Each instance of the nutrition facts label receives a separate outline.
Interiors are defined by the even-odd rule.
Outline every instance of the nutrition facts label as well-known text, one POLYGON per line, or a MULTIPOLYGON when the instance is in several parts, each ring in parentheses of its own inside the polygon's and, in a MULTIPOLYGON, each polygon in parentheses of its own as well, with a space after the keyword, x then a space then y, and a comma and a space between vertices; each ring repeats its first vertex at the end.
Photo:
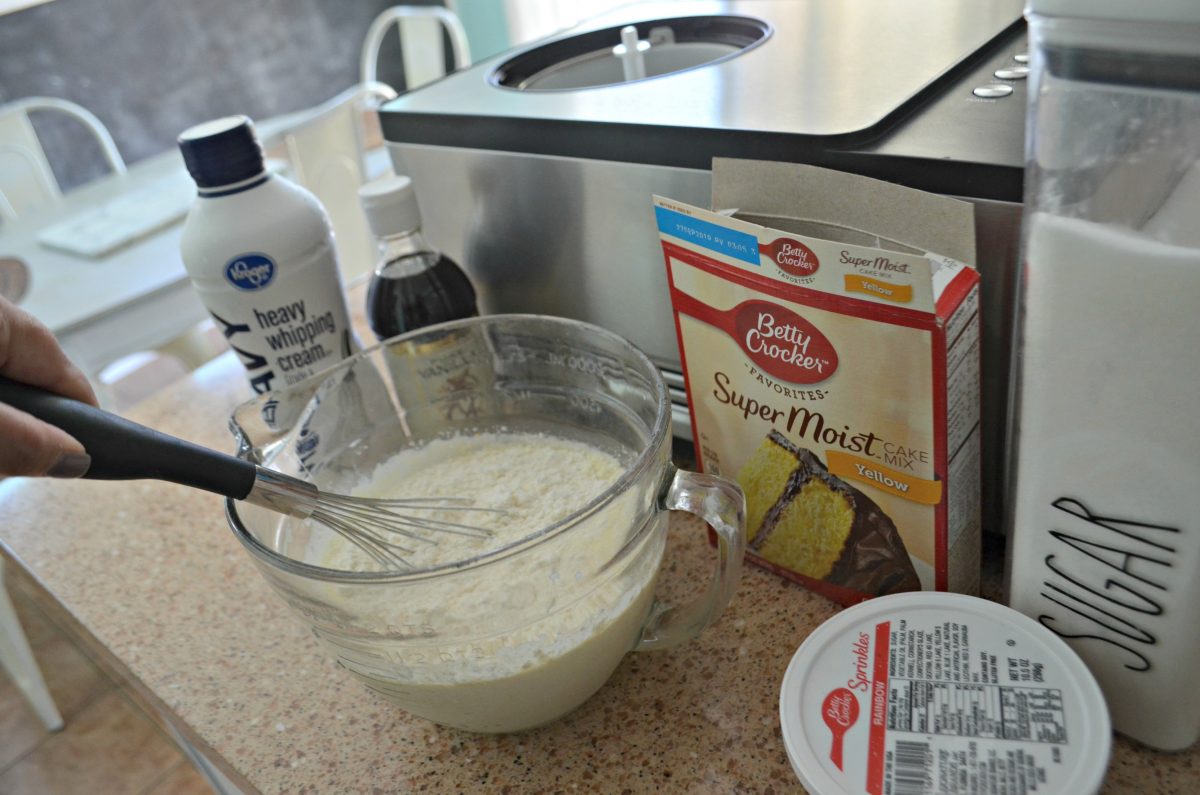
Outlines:
POLYGON ((1048 743, 1063 743, 1067 740, 1062 693, 1057 689, 968 684, 891 678, 889 682, 888 729, 897 731, 994 739, 1027 740, 1048 743))
POLYGON ((887 680, 878 672, 876 683, 886 680, 886 730, 883 734, 883 762, 879 795, 913 795, 930 792, 999 793, 1018 795, 1041 792, 1049 776, 1047 768, 1061 758, 1059 747, 1066 744, 1068 736, 1063 690, 1046 684, 1044 663, 1026 656, 999 653, 995 646, 979 644, 966 624, 947 620, 920 628, 901 620, 875 626, 879 648, 888 648, 887 680))
POLYGON ((901 620, 888 629, 888 730, 965 737, 1029 741, 1058 744, 1068 741, 1062 690, 1044 685, 1044 665, 1029 658, 1002 656, 973 647, 967 625, 949 621, 927 628, 918 629, 901 620))

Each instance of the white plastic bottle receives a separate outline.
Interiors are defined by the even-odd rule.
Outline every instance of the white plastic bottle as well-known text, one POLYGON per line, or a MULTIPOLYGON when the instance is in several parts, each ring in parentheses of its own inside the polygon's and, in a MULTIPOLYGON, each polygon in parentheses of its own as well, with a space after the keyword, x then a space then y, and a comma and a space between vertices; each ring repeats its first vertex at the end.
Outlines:
POLYGON ((251 386, 258 393, 284 388, 340 361, 359 347, 351 327, 329 220, 323 208, 311 192, 266 171, 262 149, 249 118, 232 116, 200 124, 183 132, 178 140, 187 167, 198 187, 198 198, 187 216, 180 246, 185 267, 201 300, 246 368, 251 386))

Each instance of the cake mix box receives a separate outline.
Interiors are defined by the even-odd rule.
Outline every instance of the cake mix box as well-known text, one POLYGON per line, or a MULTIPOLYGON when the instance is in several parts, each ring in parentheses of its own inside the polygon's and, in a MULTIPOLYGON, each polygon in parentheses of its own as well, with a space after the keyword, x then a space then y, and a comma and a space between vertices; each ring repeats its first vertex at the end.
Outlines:
POLYGON ((713 211, 654 197, 687 389, 699 467, 738 481, 747 497, 748 558, 845 605, 881 594, 915 590, 978 591, 980 545, 979 275, 968 263, 974 259, 973 208, 969 204, 854 175, 799 165, 720 159, 713 162, 713 211))

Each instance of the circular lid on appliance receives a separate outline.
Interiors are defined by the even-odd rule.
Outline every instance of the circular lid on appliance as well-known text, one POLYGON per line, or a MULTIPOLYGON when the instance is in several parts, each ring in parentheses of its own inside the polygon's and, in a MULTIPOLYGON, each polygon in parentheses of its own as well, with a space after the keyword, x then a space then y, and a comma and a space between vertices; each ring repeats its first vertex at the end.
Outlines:
POLYGON ((1017 611, 983 599, 947 593, 919 592, 877 598, 843 611, 816 629, 799 648, 784 675, 780 699, 781 730, 789 759, 803 785, 814 795, 912 795, 950 791, 989 793, 1036 791, 1019 783, 1036 781, 1037 791, 1089 794, 1101 791, 1111 746, 1111 724, 1099 685, 1081 660, 1060 637, 1017 611))
POLYGON ((491 74, 494 85, 526 91, 548 91, 592 88, 625 83, 671 74, 727 60, 763 42, 771 33, 771 26, 757 18, 729 15, 708 15, 642 21, 564 37, 525 51, 501 63, 491 74))

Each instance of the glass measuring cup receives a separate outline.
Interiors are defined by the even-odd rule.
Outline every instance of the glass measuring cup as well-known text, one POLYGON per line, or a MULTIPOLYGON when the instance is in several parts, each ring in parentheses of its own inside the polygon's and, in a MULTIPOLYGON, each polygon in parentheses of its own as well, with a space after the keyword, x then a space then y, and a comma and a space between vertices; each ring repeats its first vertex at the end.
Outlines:
MULTIPOLYGON (((692 638, 720 615, 737 587, 744 548, 744 500, 738 488, 724 479, 674 469, 670 460, 670 409, 661 375, 644 354, 615 334, 577 321, 533 315, 499 315, 447 323, 390 340, 290 389, 261 396, 235 409, 231 424, 244 457, 315 483, 326 491, 346 493, 396 452, 443 437, 491 432, 534 431, 593 445, 618 457, 623 472, 603 493, 553 525, 469 559, 408 572, 342 571, 326 565, 327 532, 250 505, 227 502, 229 522, 268 580, 343 667, 395 704, 438 723, 479 732, 514 732, 547 723, 576 708, 604 683, 628 651, 667 648, 692 638), (687 604, 665 605, 654 598, 670 510, 690 511, 706 520, 718 538, 711 581, 704 593, 687 604), (560 562, 555 572, 539 568, 547 557, 560 562)), ((471 497, 471 484, 463 484, 460 496, 471 497)))

